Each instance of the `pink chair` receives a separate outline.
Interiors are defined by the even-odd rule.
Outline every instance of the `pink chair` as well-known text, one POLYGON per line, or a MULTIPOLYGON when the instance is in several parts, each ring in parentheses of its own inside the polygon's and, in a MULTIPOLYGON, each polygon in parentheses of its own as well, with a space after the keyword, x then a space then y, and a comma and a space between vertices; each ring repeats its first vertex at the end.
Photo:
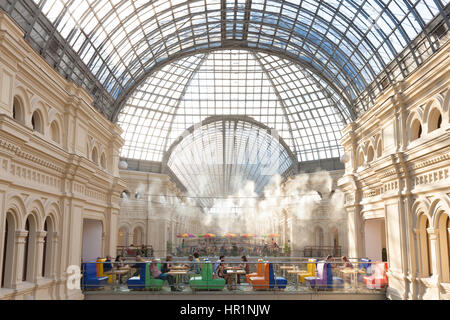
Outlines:
POLYGON ((383 263, 376 263, 374 266, 374 271, 372 275, 370 276, 365 276, 364 278, 364 282, 366 285, 368 289, 382 289, 388 286, 388 279, 386 273, 388 269, 387 261, 383 263))

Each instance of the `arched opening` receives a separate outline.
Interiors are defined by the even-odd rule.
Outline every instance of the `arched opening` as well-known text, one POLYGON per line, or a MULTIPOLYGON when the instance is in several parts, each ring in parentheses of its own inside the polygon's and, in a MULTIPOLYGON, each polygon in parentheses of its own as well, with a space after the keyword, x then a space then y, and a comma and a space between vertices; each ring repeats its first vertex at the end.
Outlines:
POLYGON ((92 153, 91 157, 92 161, 96 164, 98 164, 98 153, 96 147, 94 147, 92 151, 92 153))
POLYGON ((425 214, 421 214, 419 221, 419 235, 420 255, 422 274, 423 277, 428 277, 432 275, 432 263, 431 248, 430 239, 427 230, 429 227, 429 222, 428 218, 425 214))
POLYGON ((123 199, 130 199, 130 195, 131 196, 129 191, 125 190, 120 194, 120 198, 123 199))
POLYGON ((429 113, 428 122, 428 132, 431 132, 435 130, 440 128, 442 123, 442 116, 438 108, 433 108, 431 112, 429 113))
POLYGON ((15 119, 15 120, 23 123, 24 121, 24 110, 23 105, 19 97, 15 96, 13 100, 13 119, 15 119))
POLYGON ((37 109, 33 114, 31 119, 32 129, 42 134, 43 134, 43 122, 42 117, 39 111, 37 109))
POLYGON ((25 230, 27 233, 24 240, 24 253, 23 264, 22 281, 26 281, 27 277, 28 269, 28 265, 29 247, 30 229, 30 225, 29 218, 27 218, 25 226, 25 230))
POLYGON ((128 245, 128 232, 126 228, 125 227, 121 227, 119 230, 118 241, 118 245, 123 247, 127 247, 128 245))
POLYGON ((448 283, 450 282, 450 219, 448 214, 441 212, 439 220, 439 242, 440 240, 441 273, 442 281, 448 283))
POLYGON ((339 236, 337 228, 334 228, 331 230, 332 238, 333 256, 340 256, 341 254, 341 252, 339 242, 339 236))
POLYGON ((382 149, 382 141, 380 138, 377 145, 377 158, 380 158, 382 155, 383 150, 382 149))
POLYGON ((372 146, 369 146, 367 157, 367 162, 369 162, 373 161, 374 157, 374 150, 372 146))
POLYGON ((136 246, 141 246, 143 243, 143 232, 141 227, 137 227, 134 229, 133 236, 133 244, 136 246))
POLYGON ((102 153, 100 160, 100 162, 101 168, 106 169, 106 157, 104 153, 102 153))
POLYGON ((51 129, 51 137, 52 141, 53 141, 59 144, 60 142, 60 135, 58 123, 56 121, 52 121, 50 129, 51 129))
POLYGON ((1 283, 0 288, 6 288, 11 287, 12 283, 12 271, 13 263, 12 263, 15 247, 14 235, 15 229, 15 222, 13 216, 9 211, 6 215, 5 224, 3 242, 2 270, 1 283))
POLYGON ((362 150, 360 150, 358 156, 358 167, 362 167, 364 164, 364 154, 362 150))
POLYGON ((418 119, 414 119, 410 127, 410 141, 413 141, 419 139, 422 135, 422 126, 419 120, 418 119))

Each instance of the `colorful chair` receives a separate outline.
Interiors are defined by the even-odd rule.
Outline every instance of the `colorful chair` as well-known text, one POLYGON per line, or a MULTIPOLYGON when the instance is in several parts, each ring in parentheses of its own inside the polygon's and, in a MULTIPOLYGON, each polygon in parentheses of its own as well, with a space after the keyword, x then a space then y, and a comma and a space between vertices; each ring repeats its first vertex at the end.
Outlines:
POLYGON ((140 274, 141 275, 132 277, 127 280, 127 285, 130 290, 143 289, 147 288, 146 287, 146 280, 149 276, 149 263, 140 263, 140 274))
POLYGON ((316 274, 315 276, 305 277, 305 283, 311 288, 318 288, 318 289, 327 287, 327 269, 324 262, 321 262, 317 264, 316 274))
POLYGON ((269 263, 264 263, 263 267, 263 271, 261 276, 254 276, 250 277, 250 283, 252 286, 254 291, 255 290, 265 290, 269 289, 270 268, 269 263))
POLYGON ((287 285, 287 279, 286 279, 282 277, 277 277, 275 276, 272 263, 269 263, 269 288, 272 289, 285 289, 287 285))
POLYGON ((388 284, 388 279, 386 273, 388 269, 388 267, 387 262, 383 263, 378 263, 374 265, 374 270, 373 275, 364 277, 364 282, 366 285, 368 289, 381 289, 385 288, 388 284))
POLYGON ((315 275, 317 259, 308 259, 307 270, 305 274, 299 274, 298 277, 298 281, 304 283, 305 283, 305 278, 308 277, 314 277, 315 275))
POLYGON ((97 266, 96 268, 97 263, 92 261, 91 262, 87 262, 82 264, 83 280, 82 284, 85 289, 97 289, 102 287, 107 283, 108 279, 108 278, 103 276, 101 277, 97 276, 97 266))
POLYGON ((305 277, 305 281, 308 286, 312 288, 322 289, 333 288, 341 288, 345 285, 343 279, 338 277, 334 277, 332 273, 331 264, 323 262, 317 264, 316 277, 305 277))
MULTIPOLYGON (((145 287, 147 289, 157 291, 162 290, 162 285, 163 287, 164 280, 155 278, 152 275, 150 271, 150 267, 151 265, 150 262, 147 268, 146 267, 145 287)), ((157 265, 158 270, 161 270, 161 265, 159 262, 157 265)))
POLYGON ((358 281, 360 282, 364 282, 364 276, 366 276, 371 275, 372 271, 372 268, 371 259, 365 258, 361 258, 360 261, 359 268, 362 272, 362 275, 360 272, 358 275, 358 281))
POLYGON ((113 274, 105 275, 104 272, 104 263, 106 262, 106 258, 100 258, 95 262, 97 262, 96 266, 97 272, 97 276, 101 277, 106 276, 108 279, 108 283, 113 283, 114 280, 115 282, 115 275, 113 274))
POLYGON ((190 279, 189 283, 192 290, 223 290, 225 286, 226 282, 224 278, 219 278, 213 279, 213 265, 208 261, 206 261, 201 264, 201 272, 200 276, 195 276, 190 279))
POLYGON ((247 283, 250 283, 250 277, 259 277, 263 276, 263 259, 258 259, 257 268, 257 272, 255 273, 251 273, 246 275, 246 279, 247 283))

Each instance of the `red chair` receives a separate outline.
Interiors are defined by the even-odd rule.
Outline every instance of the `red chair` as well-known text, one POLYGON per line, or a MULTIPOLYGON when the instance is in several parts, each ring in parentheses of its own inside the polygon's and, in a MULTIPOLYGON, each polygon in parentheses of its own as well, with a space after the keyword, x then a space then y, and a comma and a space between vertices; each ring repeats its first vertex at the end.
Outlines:
POLYGON ((374 266, 374 271, 372 275, 370 276, 365 276, 364 278, 364 282, 366 285, 368 289, 382 289, 388 286, 388 279, 386 273, 388 269, 388 265, 387 262, 383 262, 385 263, 376 263, 374 266))

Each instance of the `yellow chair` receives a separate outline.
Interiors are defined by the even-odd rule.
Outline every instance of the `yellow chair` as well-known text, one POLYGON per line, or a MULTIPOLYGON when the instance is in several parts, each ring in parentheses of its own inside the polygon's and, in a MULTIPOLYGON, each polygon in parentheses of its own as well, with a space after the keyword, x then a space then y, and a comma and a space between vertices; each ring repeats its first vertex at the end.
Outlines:
POLYGON ((97 276, 101 277, 104 276, 108 277, 108 283, 113 283, 114 280, 115 282, 115 275, 113 274, 104 275, 103 267, 103 263, 106 262, 106 258, 101 258, 96 260, 98 261, 96 262, 100 262, 96 264, 97 272, 97 276))
POLYGON ((315 276, 315 268, 316 270, 315 263, 318 261, 315 259, 308 259, 307 269, 306 272, 298 275, 298 280, 303 283, 305 283, 305 278, 308 277, 315 276))

